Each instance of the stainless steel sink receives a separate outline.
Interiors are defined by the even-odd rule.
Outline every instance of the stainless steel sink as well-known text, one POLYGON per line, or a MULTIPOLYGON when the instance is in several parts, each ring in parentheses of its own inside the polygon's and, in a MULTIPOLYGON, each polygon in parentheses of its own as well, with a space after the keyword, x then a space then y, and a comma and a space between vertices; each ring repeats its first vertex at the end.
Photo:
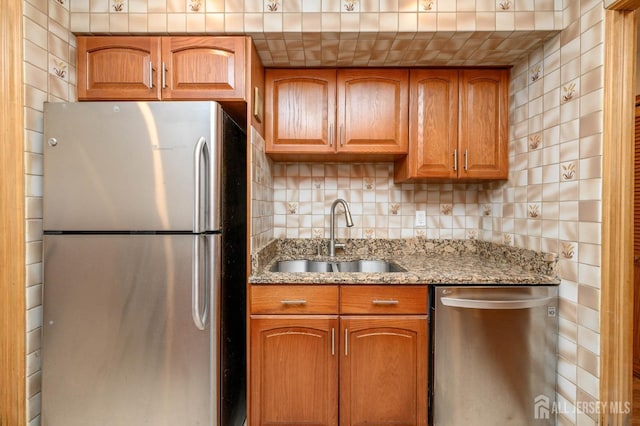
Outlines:
POLYGON ((387 272, 405 272, 405 270, 392 262, 381 260, 364 260, 342 261, 324 261, 300 259, 294 260, 286 260, 278 261, 271 267, 271 272, 364 272, 368 273, 387 272))

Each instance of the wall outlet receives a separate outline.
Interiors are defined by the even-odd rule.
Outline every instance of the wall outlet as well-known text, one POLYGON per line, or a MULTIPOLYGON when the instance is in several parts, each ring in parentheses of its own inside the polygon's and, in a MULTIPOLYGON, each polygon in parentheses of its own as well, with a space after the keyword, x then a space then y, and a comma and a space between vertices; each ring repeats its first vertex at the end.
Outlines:
POLYGON ((416 210, 415 221, 415 226, 418 227, 425 227, 426 225, 426 215, 425 211, 418 210, 417 212, 416 210))

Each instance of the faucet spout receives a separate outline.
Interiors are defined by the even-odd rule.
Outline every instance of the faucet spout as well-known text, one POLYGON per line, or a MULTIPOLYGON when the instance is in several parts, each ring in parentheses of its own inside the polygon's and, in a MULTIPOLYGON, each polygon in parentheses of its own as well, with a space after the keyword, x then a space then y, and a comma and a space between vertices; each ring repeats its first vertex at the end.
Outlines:
POLYGON ((337 205, 340 204, 342 205, 345 211, 346 226, 350 227, 354 226, 352 217, 348 203, 343 199, 337 199, 331 204, 330 215, 330 230, 329 253, 329 257, 335 257, 335 253, 336 247, 344 247, 344 244, 336 244, 335 239, 335 210, 337 205))

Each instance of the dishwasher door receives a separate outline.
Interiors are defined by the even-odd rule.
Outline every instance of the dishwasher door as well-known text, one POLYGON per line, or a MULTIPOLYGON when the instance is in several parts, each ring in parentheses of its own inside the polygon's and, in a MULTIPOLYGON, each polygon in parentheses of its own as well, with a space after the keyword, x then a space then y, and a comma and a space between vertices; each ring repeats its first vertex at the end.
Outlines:
POLYGON ((448 287, 434 287, 432 312, 433 350, 433 373, 431 390, 433 426, 555 425, 557 347, 558 335, 558 288, 554 286, 448 287))

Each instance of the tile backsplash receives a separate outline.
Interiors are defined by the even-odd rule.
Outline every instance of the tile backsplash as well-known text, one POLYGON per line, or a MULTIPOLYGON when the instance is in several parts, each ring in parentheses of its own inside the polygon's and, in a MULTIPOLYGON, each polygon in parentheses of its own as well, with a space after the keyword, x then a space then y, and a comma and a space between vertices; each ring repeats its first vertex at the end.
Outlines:
MULTIPOLYGON (((296 163, 275 163, 273 170, 274 198, 274 238, 328 238, 330 233, 329 214, 331 203, 338 198, 345 199, 349 204, 354 223, 354 227, 346 228, 343 214, 337 214, 336 235, 341 238, 398 238, 461 239, 477 237, 480 225, 479 214, 492 213, 493 205, 479 205, 478 184, 441 184, 437 183, 411 184, 394 184, 393 179, 393 163, 364 164, 296 163), (418 210, 426 212, 426 226, 415 226, 415 215, 418 210)), ((337 212, 343 212, 339 205, 337 212)))

